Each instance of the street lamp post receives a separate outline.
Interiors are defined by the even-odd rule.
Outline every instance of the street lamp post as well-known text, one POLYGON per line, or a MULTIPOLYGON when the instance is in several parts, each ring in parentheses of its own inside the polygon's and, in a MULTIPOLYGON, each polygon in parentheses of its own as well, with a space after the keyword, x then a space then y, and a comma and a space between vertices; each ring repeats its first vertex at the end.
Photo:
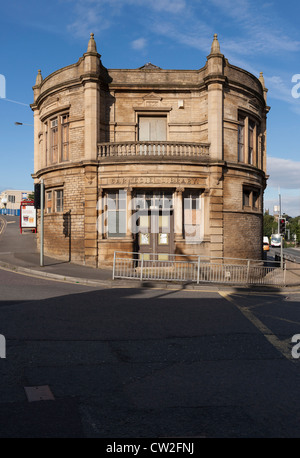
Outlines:
POLYGON ((18 122, 13 123, 18 126, 21 125, 25 125, 33 127, 33 125, 31 124, 24 123, 18 122))
POLYGON ((282 217, 281 200, 281 195, 279 191, 279 210, 278 227, 278 232, 280 235, 280 265, 282 270, 283 268, 283 234, 281 233, 280 226, 280 221, 282 217))
POLYGON ((40 195, 40 204, 41 202, 40 209, 40 213, 41 217, 40 222, 40 266, 43 267, 44 265, 44 181, 42 178, 41 182, 40 195))

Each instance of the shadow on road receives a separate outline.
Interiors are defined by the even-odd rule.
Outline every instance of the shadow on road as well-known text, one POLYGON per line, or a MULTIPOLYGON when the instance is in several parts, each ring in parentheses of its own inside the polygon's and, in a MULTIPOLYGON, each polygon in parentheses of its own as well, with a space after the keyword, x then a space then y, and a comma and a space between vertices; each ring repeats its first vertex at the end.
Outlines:
MULTIPOLYGON (((1 332, 7 338, 7 360, 0 360, 1 387, 0 392, 0 437, 254 437, 299 437, 299 422, 300 402, 298 398, 299 373, 230 302, 219 296, 217 292, 171 291, 126 288, 75 293, 37 301, 2 301, 0 311, 1 332), (27 402, 23 386, 38 386, 49 385, 56 401, 27 402)), ((275 312, 283 314, 281 296, 272 302, 272 293, 268 300, 243 294, 241 306, 255 305, 260 313, 274 313, 267 321, 283 339, 295 333, 300 321, 297 303, 291 301, 283 306, 292 314, 275 326, 275 312)), ((237 299, 242 290, 238 289, 235 294, 237 299)))

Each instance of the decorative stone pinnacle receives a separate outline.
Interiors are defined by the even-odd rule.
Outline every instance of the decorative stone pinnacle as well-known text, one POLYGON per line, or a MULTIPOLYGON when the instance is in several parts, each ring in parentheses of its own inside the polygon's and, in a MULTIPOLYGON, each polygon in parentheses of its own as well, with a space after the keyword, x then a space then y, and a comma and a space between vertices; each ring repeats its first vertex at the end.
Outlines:
POLYGON ((263 88, 265 88, 265 84, 263 74, 263 72, 260 72, 259 80, 261 83, 263 88))
POLYGON ((216 34, 214 34, 214 38, 211 49, 211 54, 220 54, 220 47, 218 39, 218 35, 216 34))
POLYGON ((96 43, 94 39, 94 33, 90 33, 90 40, 89 40, 87 52, 96 52, 97 54, 97 50, 96 43))
POLYGON ((40 85, 43 81, 42 74, 41 75, 41 70, 38 70, 38 74, 36 78, 36 86, 40 85))

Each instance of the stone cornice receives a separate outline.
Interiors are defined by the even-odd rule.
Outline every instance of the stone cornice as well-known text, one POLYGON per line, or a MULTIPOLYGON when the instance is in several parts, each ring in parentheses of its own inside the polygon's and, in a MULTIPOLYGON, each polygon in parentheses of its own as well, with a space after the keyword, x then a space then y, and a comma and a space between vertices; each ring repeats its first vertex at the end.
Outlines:
POLYGON ((34 179, 38 179, 44 175, 48 173, 75 168, 84 168, 90 166, 92 166, 97 167, 99 164, 98 160, 81 160, 83 161, 73 162, 69 162, 54 164, 52 165, 39 170, 33 174, 31 175, 34 179))
POLYGON ((32 110, 41 108, 40 107, 40 106, 44 100, 45 99, 50 95, 52 95, 65 89, 70 89, 70 87, 81 86, 81 82, 79 78, 69 80, 55 85, 41 93, 33 104, 30 105, 32 109, 32 110))
POLYGON ((221 74, 217 74, 217 73, 215 74, 209 74, 204 78, 204 82, 207 86, 211 84, 215 84, 217 83, 222 85, 228 82, 227 77, 221 74))

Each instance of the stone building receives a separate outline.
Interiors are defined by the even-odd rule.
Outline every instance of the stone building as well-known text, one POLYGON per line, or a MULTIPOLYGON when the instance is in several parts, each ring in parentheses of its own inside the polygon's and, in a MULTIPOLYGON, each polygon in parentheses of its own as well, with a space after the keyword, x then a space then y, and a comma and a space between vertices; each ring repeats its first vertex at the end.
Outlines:
POLYGON ((6 189, 0 193, 0 214, 4 214, 14 216, 20 216, 20 209, 21 201, 29 199, 30 194, 33 194, 33 191, 18 190, 10 189, 6 189))
POLYGON ((86 53, 74 64, 60 69, 43 79, 40 70, 37 76, 32 107, 34 114, 34 182, 43 179, 45 186, 45 254, 67 259, 70 253, 72 261, 98 267, 111 262, 115 251, 158 253, 159 259, 165 259, 171 253, 260 259, 262 255, 263 195, 266 185, 266 118, 269 108, 266 102, 267 91, 262 73, 258 78, 246 71, 230 64, 221 52, 217 34, 214 38, 210 53, 204 66, 198 70, 166 70, 149 63, 137 69, 107 69, 103 65, 92 33, 86 53), (71 214, 71 234, 68 238, 62 233, 65 213, 71 214))

